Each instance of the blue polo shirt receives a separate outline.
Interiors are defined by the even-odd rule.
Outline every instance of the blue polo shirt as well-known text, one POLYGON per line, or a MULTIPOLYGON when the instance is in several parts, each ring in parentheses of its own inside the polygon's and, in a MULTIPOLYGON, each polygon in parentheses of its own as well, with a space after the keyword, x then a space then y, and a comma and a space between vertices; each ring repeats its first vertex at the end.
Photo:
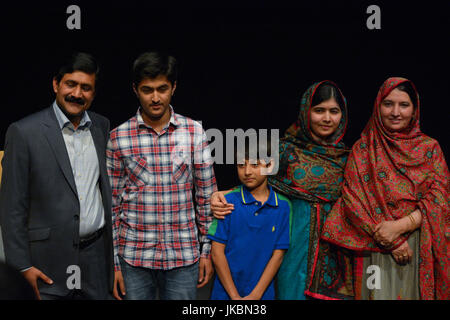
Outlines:
MULTIPOLYGON (((228 203, 234 204, 234 210, 222 220, 214 219, 208 232, 208 237, 212 240, 226 245, 225 253, 234 283, 241 297, 247 296, 254 288, 262 275, 267 264, 272 256, 274 249, 289 249, 289 221, 291 213, 291 204, 287 198, 277 193, 269 186, 270 194, 267 201, 263 204, 255 199, 247 188, 242 185, 225 196, 228 203)), ((211 296, 212 300, 226 300, 230 298, 221 283, 218 277, 216 276, 211 296)), ((272 281, 262 297, 263 300, 271 300, 275 299, 274 281, 272 281)))

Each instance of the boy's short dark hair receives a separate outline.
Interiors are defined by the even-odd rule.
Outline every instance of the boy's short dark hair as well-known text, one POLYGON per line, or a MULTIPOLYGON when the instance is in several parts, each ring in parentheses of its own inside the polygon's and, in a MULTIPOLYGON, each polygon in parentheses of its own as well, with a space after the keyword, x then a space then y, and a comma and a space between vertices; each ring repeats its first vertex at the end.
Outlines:
POLYGON ((65 58, 61 66, 58 70, 54 77, 58 84, 64 76, 64 75, 68 73, 72 73, 76 71, 80 71, 84 72, 88 74, 95 74, 96 82, 97 86, 97 82, 98 76, 100 69, 98 64, 95 58, 90 54, 82 52, 76 52, 65 58))
POLYGON ((246 136, 245 138, 244 147, 242 151, 237 145, 235 151, 235 160, 236 164, 242 163, 242 160, 251 160, 256 161, 263 160, 267 164, 273 159, 272 155, 271 146, 271 139, 270 135, 267 135, 267 141, 262 141, 261 137, 256 136, 258 135, 251 136, 246 136), (253 141, 257 141, 256 143, 252 143, 253 141))
POLYGON ((142 54, 134 61, 133 68, 133 84, 137 87, 141 81, 145 78, 153 79, 161 75, 166 76, 169 81, 173 86, 177 79, 178 68, 176 59, 172 56, 165 54, 165 53, 153 51, 154 52, 146 52, 142 54))

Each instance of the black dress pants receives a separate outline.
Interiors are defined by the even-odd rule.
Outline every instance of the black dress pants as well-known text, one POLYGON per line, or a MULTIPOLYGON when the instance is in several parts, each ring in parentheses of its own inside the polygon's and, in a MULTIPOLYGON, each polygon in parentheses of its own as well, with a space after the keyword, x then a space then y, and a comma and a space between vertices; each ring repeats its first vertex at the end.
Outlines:
POLYGON ((105 233, 97 240, 85 248, 80 249, 79 253, 80 281, 80 289, 72 289, 67 296, 59 296, 40 293, 41 299, 44 300, 109 300, 113 299, 109 289, 108 269, 106 264, 105 245, 105 233))

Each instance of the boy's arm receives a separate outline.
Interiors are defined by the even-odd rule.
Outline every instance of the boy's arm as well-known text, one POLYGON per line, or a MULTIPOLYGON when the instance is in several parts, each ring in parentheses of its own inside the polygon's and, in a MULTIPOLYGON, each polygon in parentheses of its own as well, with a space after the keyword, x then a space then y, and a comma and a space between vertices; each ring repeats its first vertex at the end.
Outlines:
POLYGON ((226 245, 212 240, 212 246, 211 253, 217 274, 224 288, 232 300, 237 300, 241 298, 237 290, 233 280, 231 274, 227 259, 224 252, 226 245))
POLYGON ((271 258, 266 266, 262 275, 257 284, 250 294, 242 299, 244 300, 260 300, 269 285, 275 276, 282 262, 284 255, 285 250, 279 249, 274 250, 271 258))

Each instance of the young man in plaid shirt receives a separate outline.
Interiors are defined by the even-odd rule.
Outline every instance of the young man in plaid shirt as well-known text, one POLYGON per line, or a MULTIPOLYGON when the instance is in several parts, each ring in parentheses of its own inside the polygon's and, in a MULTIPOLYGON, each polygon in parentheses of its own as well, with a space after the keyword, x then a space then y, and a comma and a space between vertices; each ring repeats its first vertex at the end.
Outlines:
POLYGON ((137 114, 111 132, 107 150, 107 165, 113 193, 113 234, 115 257, 115 272, 114 297, 130 299, 155 299, 158 287, 160 299, 196 299, 196 287, 203 287, 214 273, 210 258, 211 245, 206 233, 212 220, 209 202, 210 197, 217 187, 205 132, 199 123, 174 112, 170 102, 176 87, 177 66, 175 58, 156 52, 147 52, 137 58, 133 67, 133 88, 140 103, 137 114), (192 193, 195 188, 196 209, 192 193))

